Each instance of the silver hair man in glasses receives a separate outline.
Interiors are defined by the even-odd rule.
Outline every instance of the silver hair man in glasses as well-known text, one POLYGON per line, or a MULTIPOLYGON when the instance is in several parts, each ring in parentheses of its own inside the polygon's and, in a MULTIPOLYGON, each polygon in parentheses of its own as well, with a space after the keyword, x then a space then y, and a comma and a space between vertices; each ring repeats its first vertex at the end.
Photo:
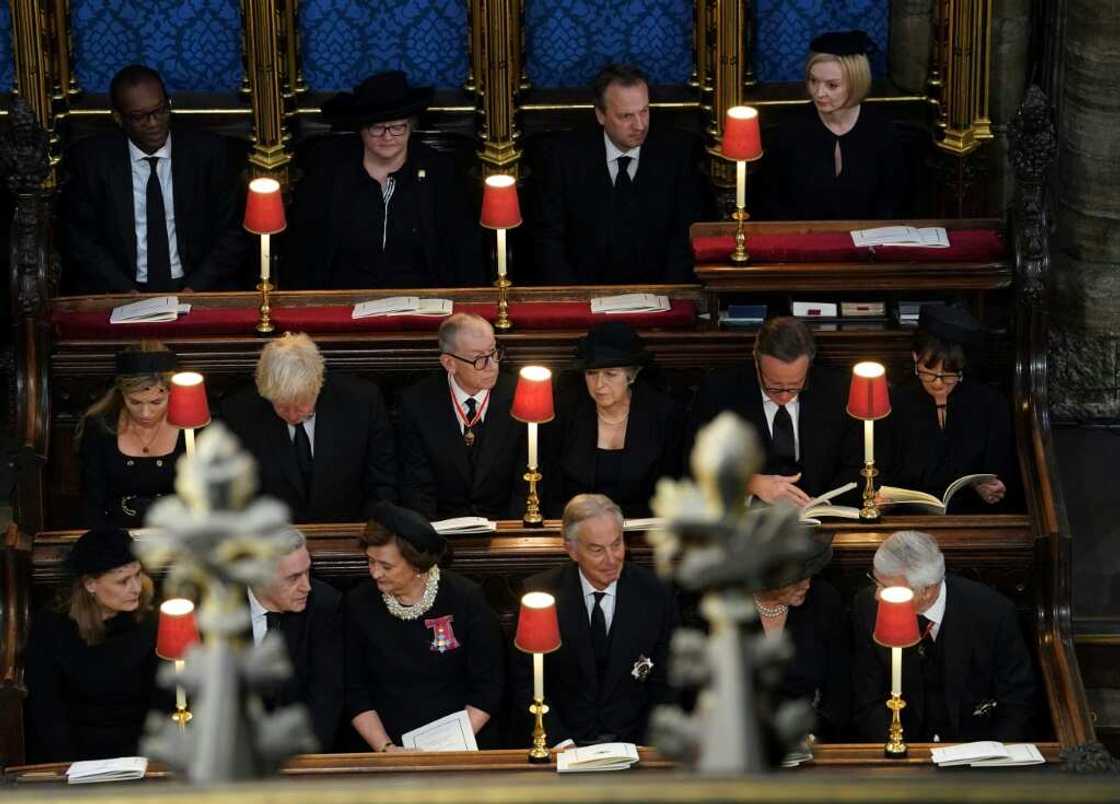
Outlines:
POLYGON ((449 316, 439 328, 440 363, 443 371, 416 384, 402 394, 400 408, 401 503, 433 519, 467 516, 494 518, 520 518, 524 500, 525 426, 510 417, 515 381, 500 372, 502 353, 490 324, 477 315, 462 313, 449 316))

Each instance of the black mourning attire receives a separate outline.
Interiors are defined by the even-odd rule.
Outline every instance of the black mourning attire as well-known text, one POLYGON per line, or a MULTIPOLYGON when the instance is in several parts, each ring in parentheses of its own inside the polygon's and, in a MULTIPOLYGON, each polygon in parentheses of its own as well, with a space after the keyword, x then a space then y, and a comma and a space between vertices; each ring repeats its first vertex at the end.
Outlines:
POLYGON ((34 620, 28 638, 26 659, 28 759, 33 762, 70 761, 136 755, 144 722, 152 705, 157 658, 155 654, 156 624, 154 616, 137 623, 133 612, 121 613, 105 622, 105 640, 91 647, 81 639, 76 623, 66 614, 42 610, 34 620))
POLYGON ((123 454, 118 448, 117 433, 109 431, 102 419, 90 418, 86 422, 81 445, 82 485, 82 525, 86 527, 110 526, 128 528, 142 528, 147 510, 158 497, 174 493, 175 465, 184 450, 184 440, 181 432, 172 453, 159 456, 132 456, 123 454))
POLYGON ((780 690, 785 699, 806 699, 812 703, 817 716, 817 722, 813 733, 819 738, 827 740, 846 735, 845 729, 850 719, 851 697, 850 628, 846 619, 844 602, 834 587, 819 578, 814 578, 801 606, 789 607, 784 629, 794 647, 794 657, 788 666, 780 690))
POLYGON ((346 681, 345 710, 348 720, 369 709, 377 712, 389 737, 400 746, 401 734, 471 705, 491 715, 491 719, 476 737, 481 747, 497 747, 495 720, 505 691, 505 660, 503 635, 497 618, 477 584, 454 573, 443 570, 434 604, 426 613, 408 622, 390 614, 374 582, 365 582, 345 597, 346 641, 346 681), (449 626, 457 644, 442 651, 436 649, 436 619, 449 618, 449 626))

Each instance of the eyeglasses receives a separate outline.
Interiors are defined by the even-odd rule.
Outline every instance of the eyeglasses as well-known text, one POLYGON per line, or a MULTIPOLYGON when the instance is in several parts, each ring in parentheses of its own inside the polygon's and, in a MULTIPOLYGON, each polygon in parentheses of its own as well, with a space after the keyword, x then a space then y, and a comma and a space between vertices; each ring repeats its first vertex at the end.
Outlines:
POLYGON ((504 351, 501 347, 495 347, 490 353, 473 358, 467 358, 456 355, 452 353, 443 353, 453 358, 471 365, 477 370, 481 371, 485 369, 489 363, 498 364, 503 359, 504 351))
POLYGON ((408 129, 408 122, 404 123, 384 124, 376 124, 368 126, 366 130, 372 137, 377 138, 383 137, 387 135, 394 137, 402 136, 408 129))
POLYGON ((760 371, 756 371, 760 385, 766 394, 772 396, 784 394, 792 395, 796 395, 804 391, 808 386, 808 374, 806 374, 798 385, 794 386, 775 386, 769 385, 767 380, 763 376, 760 371))
POLYGON ((865 573, 866 578, 874 584, 877 589, 885 588, 885 585, 881 582, 874 576, 872 572, 869 571, 865 573))
POLYGON ((171 108, 170 103, 166 101, 159 106, 149 111, 139 111, 126 113, 124 116, 129 122, 135 125, 140 125, 149 121, 155 122, 165 118, 169 113, 171 108))
POLYGON ((928 382, 940 381, 946 385, 951 385, 955 384, 963 379, 963 372, 935 372, 920 368, 915 364, 915 374, 921 379, 928 382))

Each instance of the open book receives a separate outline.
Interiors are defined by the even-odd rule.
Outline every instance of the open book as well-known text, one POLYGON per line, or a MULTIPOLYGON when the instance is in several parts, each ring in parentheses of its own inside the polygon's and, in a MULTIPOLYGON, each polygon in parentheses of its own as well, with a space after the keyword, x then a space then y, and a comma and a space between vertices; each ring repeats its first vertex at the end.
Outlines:
POLYGON ((81 761, 75 762, 70 765, 66 773, 68 784, 80 784, 102 782, 110 782, 142 779, 146 772, 148 761, 146 757, 119 757, 121 758, 81 761))
POLYGON ((590 301, 591 312, 609 314, 661 312, 670 310, 669 298, 665 296, 646 293, 633 293, 593 298, 590 301))
POLYGON ((931 749, 931 760, 940 767, 949 767, 967 765, 973 767, 1008 767, 1042 764, 1046 761, 1035 744, 1005 744, 995 741, 980 741, 931 749))
POLYGON ((605 743, 596 745, 573 748, 557 754, 557 772, 593 772, 622 770, 627 769, 640 760, 636 745, 632 743, 605 743))
POLYGON ((980 473, 962 476, 949 485, 941 499, 924 492, 884 485, 878 491, 879 507, 894 505, 911 505, 916 506, 925 513, 945 515, 950 500, 960 489, 994 480, 997 476, 993 474, 980 473))
POLYGON ((161 296, 130 303, 113 308, 110 317, 110 324, 153 323, 175 321, 179 314, 184 314, 190 312, 191 304, 180 303, 177 296, 161 296))
POLYGON ((843 494, 857 486, 857 482, 849 482, 813 499, 801 509, 799 520, 803 523, 815 525, 821 525, 819 517, 836 517, 852 519, 858 519, 860 514, 860 508, 849 506, 830 505, 830 501, 834 498, 843 494))
POLYGON ((948 248, 950 246, 946 229, 942 227, 931 227, 919 228, 902 225, 851 231, 851 235, 854 245, 858 247, 890 246, 898 247, 948 248))
POLYGON ((451 315, 454 303, 450 299, 432 298, 424 298, 413 296, 397 296, 363 302, 355 304, 352 313, 352 319, 371 317, 406 315, 445 317, 451 315))
POLYGON ((458 535, 494 532, 496 528, 495 522, 482 517, 467 516, 436 521, 431 523, 436 532, 442 535, 458 535))

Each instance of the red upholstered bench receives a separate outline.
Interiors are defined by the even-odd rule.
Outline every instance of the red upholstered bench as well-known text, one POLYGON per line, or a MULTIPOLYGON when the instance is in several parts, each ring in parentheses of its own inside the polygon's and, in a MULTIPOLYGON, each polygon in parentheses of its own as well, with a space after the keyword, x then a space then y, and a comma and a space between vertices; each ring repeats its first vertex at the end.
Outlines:
MULTIPOLYGON (((953 230, 949 232, 950 247, 941 249, 897 247, 856 248, 848 232, 817 232, 749 235, 748 246, 752 264, 791 262, 799 263, 818 262, 985 262, 1001 260, 1008 255, 1002 234, 994 229, 977 230, 953 230)), ((696 264, 727 263, 735 245, 733 236, 695 237, 692 244, 696 264)))

